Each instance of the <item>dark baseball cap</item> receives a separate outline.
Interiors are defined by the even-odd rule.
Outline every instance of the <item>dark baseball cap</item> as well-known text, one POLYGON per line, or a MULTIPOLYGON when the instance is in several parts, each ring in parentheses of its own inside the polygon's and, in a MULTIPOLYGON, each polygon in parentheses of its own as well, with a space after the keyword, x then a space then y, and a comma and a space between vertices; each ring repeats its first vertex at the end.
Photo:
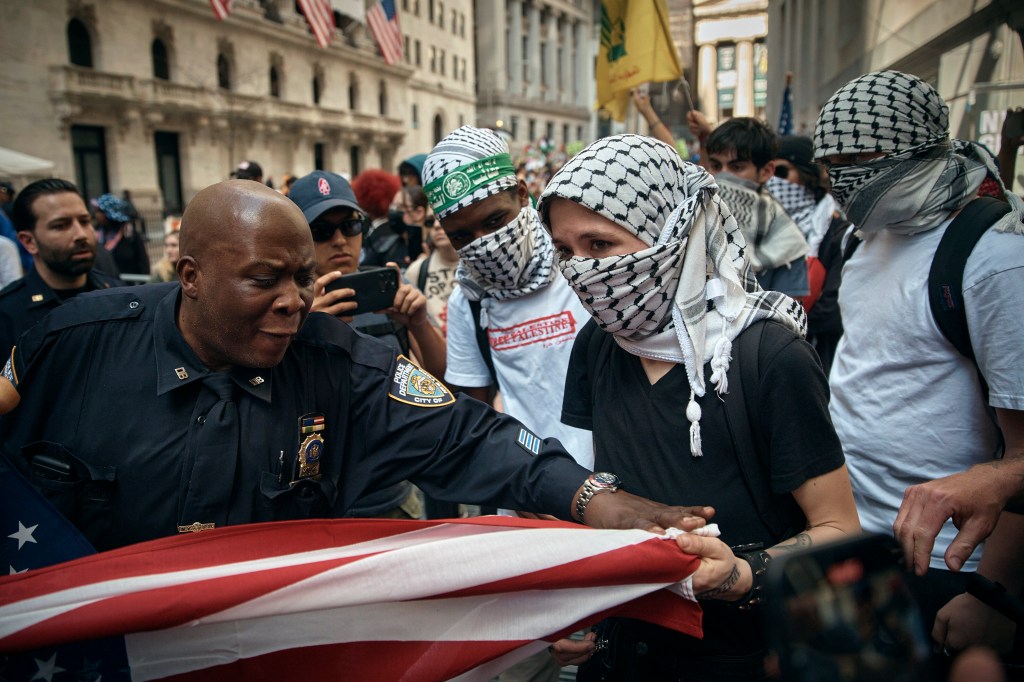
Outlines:
POLYGON ((799 168, 812 175, 817 174, 817 168, 813 158, 813 147, 811 138, 806 136, 787 135, 781 137, 780 149, 776 158, 784 159, 799 168))
POLYGON ((359 205, 349 182, 341 175, 324 171, 315 171, 295 181, 290 190, 288 196, 302 210, 307 222, 312 222, 325 212, 335 207, 346 207, 365 214, 365 212, 359 205))
POLYGON ((238 179, 245 179, 254 180, 263 176, 263 172, 261 167, 256 161, 242 161, 236 169, 234 176, 238 179))

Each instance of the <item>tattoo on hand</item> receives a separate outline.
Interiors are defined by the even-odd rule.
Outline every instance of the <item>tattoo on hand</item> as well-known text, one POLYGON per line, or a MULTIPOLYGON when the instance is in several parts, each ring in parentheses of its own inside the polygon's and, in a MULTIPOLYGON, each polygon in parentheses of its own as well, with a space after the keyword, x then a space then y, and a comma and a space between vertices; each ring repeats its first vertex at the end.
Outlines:
POLYGON ((695 595, 697 599, 711 599, 728 592, 733 588, 740 578, 740 574, 735 562, 728 577, 718 586, 695 595))
POLYGON ((813 545, 812 537, 805 533, 799 533, 784 544, 779 544, 772 548, 774 551, 787 552, 807 548, 813 545))

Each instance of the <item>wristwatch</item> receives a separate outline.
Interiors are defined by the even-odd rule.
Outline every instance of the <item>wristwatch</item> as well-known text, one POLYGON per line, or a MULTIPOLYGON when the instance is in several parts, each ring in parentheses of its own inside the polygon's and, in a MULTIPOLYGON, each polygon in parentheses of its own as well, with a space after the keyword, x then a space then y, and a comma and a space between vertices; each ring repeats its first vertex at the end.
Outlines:
POLYGON ((621 481, 619 477, 614 474, 605 472, 592 473, 583 485, 582 491, 577 499, 575 509, 578 520, 582 523, 584 523, 585 510, 590 501, 596 493, 603 492, 608 492, 615 493, 621 486, 621 481))

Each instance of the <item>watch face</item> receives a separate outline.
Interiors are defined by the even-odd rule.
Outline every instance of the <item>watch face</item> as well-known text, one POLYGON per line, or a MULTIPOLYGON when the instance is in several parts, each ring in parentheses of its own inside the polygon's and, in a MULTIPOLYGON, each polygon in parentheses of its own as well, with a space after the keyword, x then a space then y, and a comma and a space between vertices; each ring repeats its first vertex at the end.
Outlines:
POLYGON ((592 479, 594 484, 603 487, 617 487, 621 485, 619 477, 614 474, 605 472, 593 473, 592 479))

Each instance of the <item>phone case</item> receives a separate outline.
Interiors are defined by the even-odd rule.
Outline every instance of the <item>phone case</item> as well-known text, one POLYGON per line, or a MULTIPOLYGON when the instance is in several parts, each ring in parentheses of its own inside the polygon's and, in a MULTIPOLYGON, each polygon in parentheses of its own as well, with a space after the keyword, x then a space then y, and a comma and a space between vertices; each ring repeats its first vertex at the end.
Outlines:
POLYGON ((340 277, 327 285, 325 292, 343 288, 351 288, 356 292, 353 298, 358 304, 357 309, 345 315, 354 315, 381 310, 392 306, 399 286, 399 276, 397 271, 390 267, 361 271, 340 277))

